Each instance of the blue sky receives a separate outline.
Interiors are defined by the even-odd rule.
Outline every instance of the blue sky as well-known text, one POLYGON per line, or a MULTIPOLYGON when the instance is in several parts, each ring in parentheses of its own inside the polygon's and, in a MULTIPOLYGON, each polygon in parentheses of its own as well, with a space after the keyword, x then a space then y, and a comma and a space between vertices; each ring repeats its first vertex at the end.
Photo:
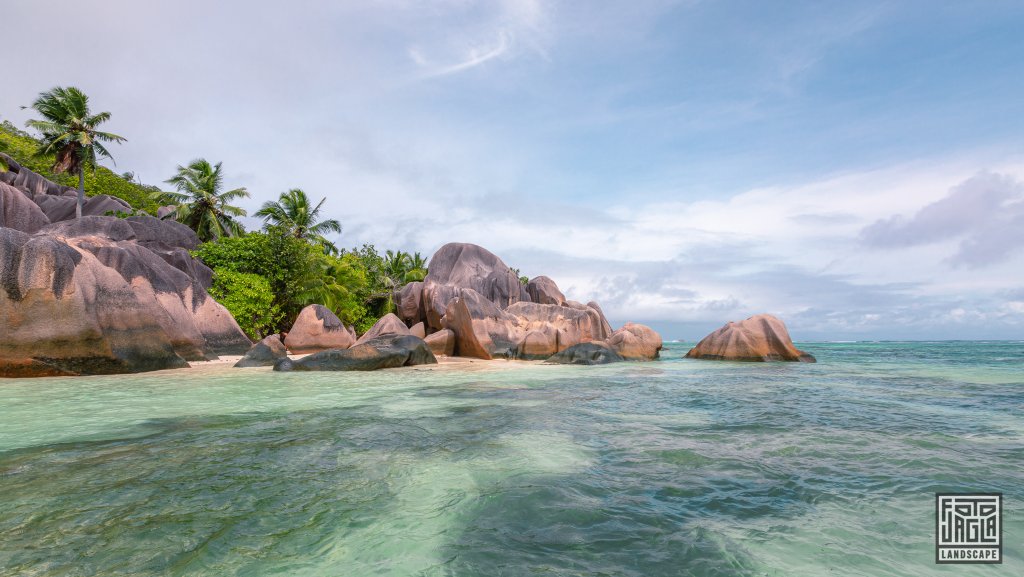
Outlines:
POLYGON ((328 199, 328 211, 345 225, 341 245, 368 243, 430 253, 446 241, 477 242, 529 275, 548 274, 576 300, 598 299, 614 322, 647 321, 670 338, 694 339, 727 321, 766 311, 783 317, 797 339, 1024 338, 1024 4, 1017 2, 598 2, 470 0, 346 2, 183 2, 148 3, 114 0, 102 3, 13 1, 6 6, 6 41, 17 64, 0 95, 0 117, 22 124, 34 94, 58 84, 76 84, 91 94, 94 106, 115 114, 109 128, 130 138, 115 151, 119 166, 155 184, 196 155, 223 161, 230 185, 250 188, 249 210, 293 186, 328 199), (79 21, 90 22, 91 39, 76 39, 79 21))

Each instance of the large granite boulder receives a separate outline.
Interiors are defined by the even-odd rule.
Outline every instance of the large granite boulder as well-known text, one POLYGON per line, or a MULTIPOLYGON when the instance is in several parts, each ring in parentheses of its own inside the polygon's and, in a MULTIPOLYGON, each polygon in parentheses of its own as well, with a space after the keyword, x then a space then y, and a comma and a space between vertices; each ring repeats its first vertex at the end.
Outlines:
MULTIPOLYGON (((51 222, 55 222, 74 219, 76 214, 77 201, 76 197, 67 196, 37 195, 32 199, 46 215, 51 222)), ((82 211, 82 216, 103 216, 110 214, 135 212, 128 203, 116 197, 105 195, 96 195, 85 199, 82 211)))
POLYGON ((531 299, 533 303, 544 304, 562 305, 566 303, 566 299, 553 280, 546 276, 539 276, 530 280, 526 287, 531 299))
POLYGON ((10 185, 22 191, 26 196, 30 197, 42 195, 58 196, 77 195, 76 191, 68 187, 55 183, 36 173, 22 166, 8 155, 0 153, 0 159, 7 168, 6 172, 0 173, 0 181, 10 185))
POLYGON ((345 349, 351 347, 356 341, 352 334, 331 310, 322 305, 314 304, 303 308, 285 339, 284 344, 292 353, 299 354, 313 353, 333 349, 345 349))
POLYGON ((547 359, 546 363, 558 364, 591 365, 607 364, 626 360, 610 347, 602 343, 589 342, 575 345, 553 355, 547 359))
POLYGON ((408 328, 409 332, 415 336, 426 339, 426 328, 424 322, 419 322, 408 328))
POLYGON ((0 182, 0 227, 5 227, 31 234, 50 223, 50 221, 40 208, 29 198, 19 190, 8 184, 0 182))
POLYGON ((392 313, 389 313, 382 317, 365 333, 356 341, 356 345, 361 344, 370 340, 386 335, 407 335, 411 334, 410 330, 399 317, 392 313))
POLYGON ((83 219, 75 219, 75 190, 51 182, 15 163, 10 163, 0 182, 2 225, 0 239, 0 376, 32 376, 125 373, 187 366, 187 360, 213 359, 222 354, 244 354, 252 344, 228 312, 207 294, 212 272, 186 252, 197 245, 176 223, 155 228, 143 216, 127 220, 101 215, 108 211, 128 212, 132 209, 124 201, 104 195, 88 198, 83 219))
POLYGON ((815 358, 810 354, 796 349, 783 322, 772 315, 760 314, 739 322, 730 322, 707 336, 686 354, 688 358, 719 360, 746 361, 774 361, 815 362, 815 358))
POLYGON ((365 371, 437 363, 436 358, 423 340, 411 335, 389 334, 372 339, 347 349, 336 349, 318 352, 298 360, 283 359, 273 366, 275 371, 365 371))
POLYGON ((625 359, 634 360, 654 360, 659 358, 659 352, 663 347, 663 343, 659 334, 652 329, 644 325, 633 323, 627 323, 621 328, 614 332, 607 340, 607 344, 625 359))
POLYGON ((422 304, 427 323, 432 329, 444 328, 440 319, 445 315, 448 303, 454 298, 460 296, 459 291, 463 289, 471 289, 501 309, 521 300, 525 300, 526 292, 515 272, 497 256, 480 246, 463 243, 450 243, 441 247, 430 259, 428 273, 423 283, 422 304))
POLYGON ((396 293, 396 307, 398 311, 398 315, 403 321, 409 325, 413 325, 425 321, 426 315, 423 303, 423 289, 424 283, 419 281, 407 283, 396 293))
POLYGON ((187 366, 186 360, 214 359, 219 354, 242 354, 251 344, 225 309, 210 298, 198 283, 151 252, 128 239, 114 217, 103 221, 84 222, 72 227, 44 230, 32 236, 7 228, 0 228, 0 323, 5 329, 0 336, 0 376, 33 376, 124 373, 187 366), (109 230, 118 241, 104 235, 109 230))
POLYGON ((279 360, 287 358, 287 351, 283 343, 278 335, 274 334, 267 337, 252 346, 242 358, 233 367, 244 368, 271 366, 275 365, 279 360))
POLYGON ((607 322, 600 310, 568 300, 564 306, 526 302, 519 302, 507 308, 505 312, 517 318, 517 325, 522 335, 531 330, 538 330, 555 335, 557 350, 563 350, 578 343, 604 340, 610 336, 607 322))
POLYGON ((607 324, 600 312, 575 302, 576 307, 540 304, 520 301, 503 310, 472 289, 461 289, 458 296, 450 302, 442 323, 456 334, 456 355, 487 359, 506 358, 544 359, 557 352, 582 342, 600 341, 610 337, 605 328, 607 324))
POLYGON ((454 355, 456 338, 454 332, 448 329, 441 330, 426 336, 424 340, 433 353, 437 356, 450 356, 454 355))

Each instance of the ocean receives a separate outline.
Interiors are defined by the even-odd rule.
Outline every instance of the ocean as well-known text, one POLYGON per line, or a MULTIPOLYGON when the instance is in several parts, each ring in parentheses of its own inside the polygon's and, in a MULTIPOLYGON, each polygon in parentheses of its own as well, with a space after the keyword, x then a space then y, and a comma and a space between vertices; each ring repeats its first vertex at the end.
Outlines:
POLYGON ((668 343, 662 361, 586 367, 476 362, 459 369, 421 367, 369 373, 277 373, 221 367, 121 376, 0 381, 0 576, 154 575, 225 576, 445 575, 457 576, 582 575, 625 576, 1024 575, 1024 342, 878 343, 797 343, 818 358, 818 364, 712 362, 682 359, 689 344, 668 343), (1003 492, 1003 566, 948 566, 935 564, 935 492, 1003 492))

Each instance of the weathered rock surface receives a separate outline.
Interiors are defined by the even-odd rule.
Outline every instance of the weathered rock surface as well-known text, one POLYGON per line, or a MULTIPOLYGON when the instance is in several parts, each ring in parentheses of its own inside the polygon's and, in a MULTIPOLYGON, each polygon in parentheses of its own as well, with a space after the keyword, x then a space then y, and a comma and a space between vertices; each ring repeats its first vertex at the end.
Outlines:
POLYGON ((626 360, 607 345, 600 343, 579 343, 548 358, 546 362, 556 364, 590 365, 607 364, 626 360))
POLYGON ((454 355, 456 338, 454 332, 448 329, 443 329, 427 336, 424 340, 428 346, 435 355, 451 356, 454 355))
POLYGON ((0 227, 6 227, 28 233, 34 233, 44 226, 51 222, 40 208, 29 198, 19 190, 5 183, 0 182, 0 227))
MULTIPOLYGON (((209 269, 191 257, 184 246, 195 247, 187 242, 177 223, 150 224, 142 217, 137 222, 104 216, 88 216, 78 220, 66 220, 74 217, 74 190, 57 185, 17 165, 0 179, 4 206, 34 214, 29 217, 5 218, 0 229, 0 367, 1 376, 31 376, 123 373, 188 366, 186 361, 216 358, 219 354, 242 354, 252 346, 228 312, 205 293, 212 275, 209 269), (71 208, 46 214, 49 206, 71 208), (29 204, 42 213, 34 213, 29 204)), ((102 195, 90 198, 95 213, 110 208, 127 211, 129 206, 119 199, 102 195)))
POLYGON ((406 284, 397 294, 397 302, 398 316, 405 322, 410 325, 425 321, 426 316, 423 304, 423 289, 424 283, 418 281, 406 284))
POLYGON ((275 371, 365 371, 437 363, 435 356, 423 340, 411 335, 403 335, 389 334, 372 339, 347 349, 338 349, 322 351, 297 360, 283 359, 273 366, 275 371))
POLYGON ((354 343, 358 345, 385 335, 410 335, 410 331, 398 316, 392 313, 389 313, 382 317, 361 337, 354 343))
POLYGON ((242 359, 237 362, 234 367, 242 368, 272 366, 282 359, 287 358, 287 351, 283 343, 278 335, 274 334, 267 337, 252 346, 242 359))
POLYGON ((450 243, 441 247, 430 259, 428 273, 424 281, 422 298, 426 323, 433 329, 445 328, 440 319, 445 315, 448 303, 459 294, 460 289, 471 289, 501 309, 521 300, 525 292, 518 278, 508 265, 491 252, 477 245, 462 243, 450 243))
POLYGON ((566 301, 565 297, 559 289, 554 281, 546 276, 539 276, 530 280, 526 287, 531 299, 533 303, 543 304, 564 305, 566 301))
MULTIPOLYGON (((399 317, 408 327, 423 323, 426 334, 447 328, 455 335, 454 355, 487 359, 502 358, 545 359, 558 352, 581 343, 610 340, 613 336, 612 329, 599 305, 593 302, 585 304, 567 300, 554 281, 546 276, 537 276, 524 287, 510 267, 494 254, 476 245, 451 242, 441 247, 429 261, 429 272, 423 283, 409 283, 396 293, 399 317)), ((634 359, 654 359, 661 346, 660 337, 649 329, 634 331, 624 328, 625 332, 615 337, 613 349, 634 359)))
POLYGON ((425 339, 426 335, 426 330, 425 326, 423 322, 419 322, 409 328, 409 332, 415 336, 425 339))
POLYGON ((795 348, 783 322, 772 315, 760 314, 739 322, 730 322, 707 336, 686 354, 687 358, 742 361, 776 361, 815 362, 815 358, 811 355, 795 348))
POLYGON ((299 354, 313 353, 333 349, 346 349, 355 344, 355 339, 352 334, 332 311, 322 305, 314 304, 303 308, 285 339, 284 344, 292 353, 299 354))
POLYGON ((644 325, 633 323, 628 323, 616 331, 607 339, 607 344, 625 359, 634 360, 654 360, 659 358, 659 352, 663 347, 663 343, 659 334, 652 329, 644 325))

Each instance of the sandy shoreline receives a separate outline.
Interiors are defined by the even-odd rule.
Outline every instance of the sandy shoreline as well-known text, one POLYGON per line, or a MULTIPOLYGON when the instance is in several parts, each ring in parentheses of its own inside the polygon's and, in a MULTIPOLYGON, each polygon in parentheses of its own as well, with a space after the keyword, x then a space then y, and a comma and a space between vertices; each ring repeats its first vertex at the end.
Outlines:
MULTIPOLYGON (((515 360, 497 359, 489 360, 461 357, 437 356, 438 364, 420 365, 379 370, 395 370, 464 371, 501 370, 511 370, 529 367, 533 367, 546 364, 541 360, 515 360)), ((206 369, 231 367, 243 357, 239 355, 226 355, 214 360, 188 362, 191 367, 175 371, 189 371, 206 369)), ((271 367, 255 367, 241 370, 271 370, 271 367)), ((292 360, 300 359, 308 355, 289 355, 292 360)))

